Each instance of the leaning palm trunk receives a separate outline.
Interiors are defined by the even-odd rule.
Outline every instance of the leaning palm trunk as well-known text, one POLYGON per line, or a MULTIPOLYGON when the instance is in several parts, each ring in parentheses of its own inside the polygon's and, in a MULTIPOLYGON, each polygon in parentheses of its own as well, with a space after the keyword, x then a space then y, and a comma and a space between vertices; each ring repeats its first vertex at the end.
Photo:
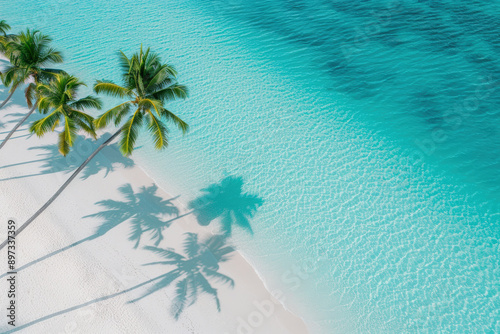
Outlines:
POLYGON ((14 93, 16 89, 15 87, 10 93, 6 99, 7 100, 4 100, 0 106, 0 109, 10 100, 14 93))
MULTIPOLYGON (((71 176, 58 190, 42 207, 17 230, 15 235, 16 237, 55 201, 58 197, 77 176, 87 165, 102 149, 110 144, 122 131, 122 129, 120 129, 107 140, 96 149, 78 168, 71 176)), ((9 240, 5 240, 0 246, 0 250, 4 248, 7 244, 9 240)))
POLYGON ((21 119, 16 125, 9 133, 0 145, 0 149, 2 149, 5 145, 7 142, 13 135, 17 130, 33 113, 36 110, 37 104, 36 102, 35 104, 26 116, 21 119))

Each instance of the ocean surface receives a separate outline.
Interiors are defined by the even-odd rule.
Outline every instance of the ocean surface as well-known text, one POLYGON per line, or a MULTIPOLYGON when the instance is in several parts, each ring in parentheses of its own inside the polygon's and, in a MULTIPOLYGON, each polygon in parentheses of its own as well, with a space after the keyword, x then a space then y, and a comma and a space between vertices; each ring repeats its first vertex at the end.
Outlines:
MULTIPOLYGON (((500 1, 467 0, 361 1, 311 0, 126 0, 108 1, 32 0, 12 1, 0 0, 0 16, 17 30, 31 26, 53 36, 55 45, 63 50, 67 60, 64 68, 91 84, 97 79, 119 79, 117 51, 135 52, 141 44, 152 47, 179 70, 181 82, 189 86, 192 95, 188 101, 172 103, 169 107, 191 125, 191 132, 184 138, 172 129, 170 148, 161 154, 148 147, 148 136, 141 136, 141 146, 134 155, 144 169, 164 188, 188 202, 200 195, 200 190, 229 178, 243 181, 242 196, 255 195, 264 202, 250 221, 253 234, 234 224, 232 237, 238 247, 255 266, 270 289, 282 290, 286 307, 302 317, 314 333, 500 333, 500 1)), ((241 203, 225 203, 239 211, 241 203)))

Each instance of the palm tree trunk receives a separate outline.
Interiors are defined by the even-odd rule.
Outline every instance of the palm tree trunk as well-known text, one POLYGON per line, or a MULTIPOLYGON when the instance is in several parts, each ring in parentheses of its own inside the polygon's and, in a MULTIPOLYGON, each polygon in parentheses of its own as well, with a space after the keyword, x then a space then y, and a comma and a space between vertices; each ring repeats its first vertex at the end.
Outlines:
POLYGON ((8 95, 7 99, 3 101, 4 102, 0 105, 0 109, 10 100, 14 93, 16 89, 15 87, 9 95, 8 95))
MULTIPOLYGON (((58 190, 43 206, 16 231, 15 238, 30 224, 43 212, 48 208, 67 187, 77 176, 96 155, 105 147, 109 145, 122 131, 122 129, 120 129, 107 140, 96 149, 78 168, 71 176, 58 190)), ((0 250, 4 248, 7 244, 9 240, 5 240, 0 246, 0 250)))
POLYGON ((26 116, 21 119, 16 125, 9 133, 0 145, 0 149, 2 149, 5 145, 7 142, 17 130, 33 113, 36 109, 37 103, 35 103, 35 104, 26 116))

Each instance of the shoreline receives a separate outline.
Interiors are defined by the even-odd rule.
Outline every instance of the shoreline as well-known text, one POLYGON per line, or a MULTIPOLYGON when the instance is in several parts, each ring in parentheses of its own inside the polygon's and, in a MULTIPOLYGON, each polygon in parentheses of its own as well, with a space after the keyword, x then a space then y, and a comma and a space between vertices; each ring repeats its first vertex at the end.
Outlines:
MULTIPOLYGON (((92 310, 92 321, 81 323, 77 320, 81 310, 72 310, 46 320, 38 322, 22 331, 29 333, 58 331, 76 323, 83 332, 99 332, 100 325, 110 329, 109 333, 125 331, 129 333, 145 331, 153 334, 165 328, 176 328, 180 332, 194 332, 233 333, 308 333, 307 328, 302 318, 292 313, 268 291, 264 280, 240 252, 236 251, 228 262, 222 264, 220 272, 232 277, 236 283, 234 289, 214 283, 214 287, 218 288, 222 311, 218 314, 212 299, 202 296, 199 301, 187 309, 178 321, 165 317, 165 310, 170 304, 164 300, 165 295, 172 294, 171 287, 161 290, 134 304, 126 304, 126 295, 106 300, 111 306, 102 310, 105 316, 92 310), (59 319, 76 318, 64 325, 59 319), (113 326, 109 328, 109 317, 115 320, 113 326)), ((18 318, 19 324, 28 323, 87 302, 130 288, 138 277, 150 279, 172 268, 142 267, 143 263, 151 262, 151 254, 140 247, 154 243, 145 236, 137 250, 132 249, 133 243, 127 240, 130 227, 124 222, 103 235, 51 256, 20 271, 19 304, 23 305, 18 318), (41 310, 38 300, 47 300, 47 305, 41 310), (107 287, 108 294, 100 287, 107 287), (47 288, 47 281, 53 284, 47 288)), ((94 204, 102 200, 124 201, 117 189, 125 183, 130 184, 135 191, 157 183, 141 167, 132 161, 132 167, 115 166, 105 172, 101 169, 82 182, 81 176, 18 238, 19 248, 19 267, 45 256, 75 242, 89 237, 102 220, 81 218, 96 213, 101 208, 94 204)), ((43 173, 51 163, 50 157, 44 160, 34 147, 56 144, 56 136, 51 134, 41 139, 34 136, 27 136, 26 124, 16 134, 1 152, 0 159, 1 166, 21 164, 15 167, 0 168, 2 205, 3 221, 12 216, 17 218, 18 226, 44 202, 70 174, 65 171, 43 173)), ((193 216, 188 215, 177 220, 163 233, 165 238, 158 247, 172 247, 179 251, 183 233, 190 232, 206 235, 211 233, 211 226, 201 227, 193 216)), ((22 90, 3 108, 0 117, 2 123, 16 119, 11 114, 24 113, 28 110, 22 106, 22 90)), ((158 187, 156 193, 164 199, 173 199, 172 203, 180 210, 179 215, 186 214, 186 204, 164 189, 158 187)), ((102 152, 96 159, 97 168, 113 165, 102 152)), ((14 123, 8 123, 1 130, 3 139, 14 123)), ((4 238, 6 229, 2 221, 0 235, 4 238)), ((93 304, 99 309, 103 302, 97 301, 93 304)), ((134 291, 134 296, 141 296, 134 291)), ((0 329, 5 329, 3 322, 0 329)))

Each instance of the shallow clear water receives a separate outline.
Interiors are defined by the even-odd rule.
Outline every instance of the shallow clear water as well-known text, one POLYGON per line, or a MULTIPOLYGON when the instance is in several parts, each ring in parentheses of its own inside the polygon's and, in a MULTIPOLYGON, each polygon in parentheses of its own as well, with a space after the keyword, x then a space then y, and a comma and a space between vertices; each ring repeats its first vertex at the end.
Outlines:
POLYGON ((305 318, 313 333, 352 332, 394 333, 411 332, 500 332, 500 267, 499 262, 500 170, 500 4, 487 1, 384 1, 198 0, 83 2, 48 0, 42 5, 33 0, 18 2, 0 0, 0 13, 17 29, 32 25, 53 36, 57 45, 64 48, 67 60, 66 68, 91 83, 96 79, 118 78, 116 51, 134 52, 141 42, 156 49, 178 69, 181 81, 191 87, 191 100, 171 107, 191 125, 191 133, 183 138, 173 133, 171 148, 160 155, 145 147, 135 154, 150 174, 162 185, 189 201, 199 194, 198 190, 229 175, 244 177, 245 190, 265 200, 252 222, 253 237, 235 227, 235 241, 257 268, 270 287, 284 290, 287 306, 305 318))

